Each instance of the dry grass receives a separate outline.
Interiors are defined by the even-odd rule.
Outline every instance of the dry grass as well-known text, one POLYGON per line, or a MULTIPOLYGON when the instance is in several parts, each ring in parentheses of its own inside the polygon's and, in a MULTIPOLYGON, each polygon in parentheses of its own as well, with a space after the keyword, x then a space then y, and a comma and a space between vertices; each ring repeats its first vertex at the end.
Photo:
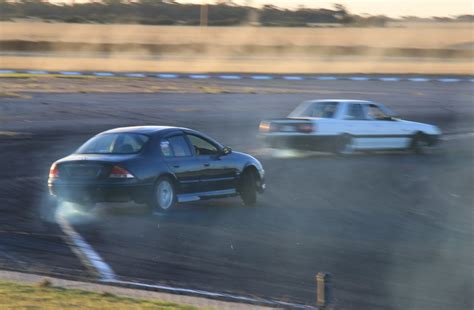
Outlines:
POLYGON ((257 43, 261 45, 290 45, 305 46, 309 45, 342 46, 351 46, 362 45, 374 47, 445 48, 461 43, 472 42, 472 24, 467 23, 449 24, 426 23, 422 24, 399 24, 395 27, 379 28, 275 28, 253 27, 211 27, 205 28, 178 26, 111 25, 46 23, 24 23, 0 22, 1 40, 18 40, 64 42, 113 43, 170 44, 197 44, 244 45, 257 43))
POLYGON ((156 58, 149 59, 150 51, 138 45, 132 56, 113 49, 107 56, 95 54, 90 49, 74 51, 74 56, 42 57, 32 54, 27 57, 19 56, 5 56, 0 58, 0 68, 15 69, 62 70, 133 71, 187 72, 245 72, 280 73, 364 73, 473 74, 474 70, 471 57, 450 58, 432 57, 428 52, 447 49, 465 49, 468 53, 473 44, 472 25, 467 23, 451 24, 399 24, 393 27, 381 28, 303 28, 211 27, 207 28, 167 26, 118 25, 67 24, 41 23, 22 23, 0 22, 1 40, 17 40, 63 42, 174 45, 179 46, 197 44, 205 47, 201 50, 180 50, 179 58, 172 49, 156 58), (357 56, 335 56, 333 48, 368 46, 367 52, 357 56), (388 49, 419 49, 428 51, 420 56, 405 55, 400 57, 387 54, 388 49), (272 46, 277 52, 251 55, 247 50, 257 49, 272 46), (317 54, 311 46, 324 46, 331 47, 325 55, 317 54), (304 54, 298 54, 301 47, 308 47, 304 54))
POLYGON ((449 61, 409 59, 399 60, 345 59, 291 59, 242 59, 238 61, 206 58, 198 59, 188 59, 164 61, 132 59, 100 58, 77 58, 61 57, 57 58, 45 57, 27 57, 5 56, 0 58, 0 67, 15 69, 62 70, 133 71, 168 72, 181 72, 196 73, 203 72, 280 73, 375 73, 386 74, 390 73, 399 74, 464 74, 470 75, 474 74, 473 62, 468 60, 453 62, 449 61))

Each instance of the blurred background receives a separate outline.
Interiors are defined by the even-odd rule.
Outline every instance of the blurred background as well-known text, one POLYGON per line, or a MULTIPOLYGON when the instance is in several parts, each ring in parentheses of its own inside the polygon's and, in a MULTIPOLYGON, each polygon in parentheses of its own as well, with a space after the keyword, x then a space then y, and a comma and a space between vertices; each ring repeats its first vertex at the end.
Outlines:
POLYGON ((10 69, 143 71, 209 72, 340 73, 396 73, 473 74, 472 58, 474 53, 472 2, 463 0, 451 1, 364 1, 318 1, 198 0, 190 1, 144 0, 0 0, 1 67, 10 69))

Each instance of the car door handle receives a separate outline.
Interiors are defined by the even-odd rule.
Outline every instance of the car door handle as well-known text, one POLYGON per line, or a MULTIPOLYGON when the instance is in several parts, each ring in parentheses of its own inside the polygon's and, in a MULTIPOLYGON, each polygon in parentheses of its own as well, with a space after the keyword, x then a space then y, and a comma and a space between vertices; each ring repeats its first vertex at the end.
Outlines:
POLYGON ((173 165, 173 168, 179 168, 181 166, 179 165, 173 165))
POLYGON ((211 165, 208 163, 204 163, 205 168, 206 167, 209 167, 211 165))

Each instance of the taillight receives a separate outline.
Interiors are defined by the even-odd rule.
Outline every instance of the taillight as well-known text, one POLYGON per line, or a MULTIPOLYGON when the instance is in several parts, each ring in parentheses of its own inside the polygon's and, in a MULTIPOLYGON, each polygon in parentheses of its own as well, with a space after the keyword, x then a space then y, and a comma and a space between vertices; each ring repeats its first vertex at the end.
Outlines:
POLYGON ((312 133, 314 131, 315 127, 312 123, 306 123, 304 124, 300 124, 298 127, 298 131, 304 133, 312 133))
POLYGON ((270 132, 271 128, 271 124, 269 122, 263 121, 262 121, 259 126, 259 130, 260 132, 264 132, 265 133, 270 132))
POLYGON ((58 178, 59 176, 59 171, 57 165, 54 163, 53 163, 50 168, 49 174, 49 178, 58 178))
POLYGON ((118 166, 113 166, 113 167, 109 175, 109 178, 134 178, 134 177, 130 172, 125 169, 118 166))

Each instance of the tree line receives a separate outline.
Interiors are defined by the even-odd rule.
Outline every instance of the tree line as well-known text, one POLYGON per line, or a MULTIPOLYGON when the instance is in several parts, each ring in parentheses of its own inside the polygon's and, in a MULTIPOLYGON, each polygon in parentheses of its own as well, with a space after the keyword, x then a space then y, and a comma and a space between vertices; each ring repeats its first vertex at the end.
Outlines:
MULTIPOLYGON (((178 3, 172 0, 110 0, 94 1, 87 3, 78 3, 71 5, 61 5, 53 4, 43 0, 0 0, 0 19, 5 21, 21 18, 36 18, 53 22, 84 23, 107 23, 165 25, 199 25, 201 20, 201 5, 178 3)), ((301 7, 295 10, 284 9, 271 5, 267 5, 261 8, 234 5, 231 1, 222 1, 218 4, 207 6, 207 25, 212 26, 228 26, 245 25, 280 26, 293 27, 343 25, 360 26, 383 26, 388 22, 394 20, 384 16, 363 16, 352 14, 342 5, 336 3, 332 9, 313 9, 301 7)), ((464 15, 452 18, 443 17, 436 20, 445 22, 454 21, 474 21, 474 15, 464 15)))

